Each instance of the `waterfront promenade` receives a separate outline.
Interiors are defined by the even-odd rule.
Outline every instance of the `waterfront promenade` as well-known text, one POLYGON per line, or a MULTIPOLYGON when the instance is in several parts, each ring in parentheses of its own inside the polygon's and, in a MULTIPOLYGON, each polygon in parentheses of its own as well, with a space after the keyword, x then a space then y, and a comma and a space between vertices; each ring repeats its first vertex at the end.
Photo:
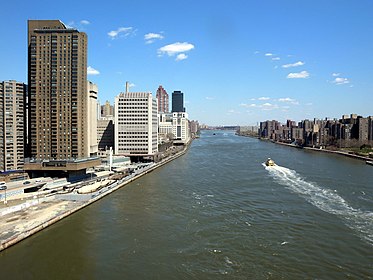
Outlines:
POLYGON ((156 163, 153 163, 146 167, 111 184, 99 190, 88 194, 68 193, 55 194, 51 196, 29 200, 22 203, 10 202, 8 207, 0 208, 0 251, 5 249, 36 233, 49 226, 74 213, 118 189, 158 168, 183 155, 188 151, 189 144, 183 150, 156 163))

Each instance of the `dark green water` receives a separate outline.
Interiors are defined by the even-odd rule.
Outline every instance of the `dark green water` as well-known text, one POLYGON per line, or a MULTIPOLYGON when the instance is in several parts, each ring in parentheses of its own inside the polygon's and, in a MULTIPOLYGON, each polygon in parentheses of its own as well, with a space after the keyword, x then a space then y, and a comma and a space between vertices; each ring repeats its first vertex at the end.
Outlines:
POLYGON ((235 136, 233 132, 209 132, 203 132, 202 137, 194 142, 186 155, 138 180, 118 191, 24 241, 0 253, 0 279, 373 279, 373 168, 360 161, 332 155, 295 149, 253 139, 235 136), (268 157, 272 158, 280 165, 272 170, 261 165, 268 157))

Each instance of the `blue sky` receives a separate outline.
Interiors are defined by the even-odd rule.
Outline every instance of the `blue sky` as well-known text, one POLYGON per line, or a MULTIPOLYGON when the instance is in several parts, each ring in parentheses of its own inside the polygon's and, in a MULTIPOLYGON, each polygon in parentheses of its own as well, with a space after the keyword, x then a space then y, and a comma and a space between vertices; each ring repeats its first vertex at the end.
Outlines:
POLYGON ((217 0, 145 1, 69 1, 58 2, 44 1, 15 1, 3 3, 0 19, 1 42, 0 47, 0 80, 14 80, 27 82, 27 19, 59 19, 68 25, 88 34, 88 51, 89 79, 99 86, 99 98, 102 104, 107 100, 113 103, 114 97, 124 90, 125 81, 129 81, 133 86, 130 91, 149 91, 154 94, 161 84, 170 95, 175 89, 184 92, 185 105, 190 118, 209 125, 252 125, 268 119, 276 119, 284 123, 288 118, 297 121, 308 118, 340 118, 342 114, 356 113, 363 116, 373 115, 373 0, 241 0, 221 1, 217 0))

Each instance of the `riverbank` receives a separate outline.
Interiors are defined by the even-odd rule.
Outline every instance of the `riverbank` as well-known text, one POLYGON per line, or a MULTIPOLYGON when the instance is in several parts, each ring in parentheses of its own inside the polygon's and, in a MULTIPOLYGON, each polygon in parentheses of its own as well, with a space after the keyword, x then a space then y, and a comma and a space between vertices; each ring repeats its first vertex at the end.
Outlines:
POLYGON ((349 153, 344 151, 337 150, 335 151, 326 149, 322 149, 309 147, 303 147, 291 144, 276 141, 272 141, 267 139, 264 139, 258 138, 263 141, 268 141, 272 143, 282 145, 300 149, 308 150, 312 151, 328 153, 340 155, 352 158, 358 159, 359 160, 370 161, 373 159, 372 158, 361 156, 354 154, 349 153))
POLYGON ((185 154, 189 150, 190 142, 183 150, 175 154, 149 166, 137 174, 129 176, 117 181, 110 185, 100 190, 86 195, 72 194, 57 194, 43 198, 39 198, 6 208, 0 210, 0 251, 4 250, 51 225, 76 212, 99 200, 105 196, 121 188, 137 179, 170 162, 185 154))

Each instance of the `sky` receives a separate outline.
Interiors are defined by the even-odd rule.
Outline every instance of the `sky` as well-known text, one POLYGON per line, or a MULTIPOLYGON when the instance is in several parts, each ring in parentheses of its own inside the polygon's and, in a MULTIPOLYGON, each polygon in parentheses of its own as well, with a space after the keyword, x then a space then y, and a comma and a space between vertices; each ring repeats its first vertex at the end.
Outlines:
POLYGON ((15 80, 27 83, 27 19, 56 19, 88 35, 88 79, 98 85, 101 105, 107 100, 114 104, 114 97, 125 90, 125 82, 129 82, 133 92, 152 92, 154 97, 159 84, 163 86, 171 97, 173 91, 180 90, 184 93, 185 106, 191 120, 198 120, 200 124, 214 125, 255 125, 261 121, 274 119, 284 123, 288 119, 292 120, 338 118, 345 114, 355 113, 364 117, 373 115, 373 0, 209 0, 107 1, 66 0, 61 2, 15 0, 3 2, 0 20, 0 80, 15 80))

